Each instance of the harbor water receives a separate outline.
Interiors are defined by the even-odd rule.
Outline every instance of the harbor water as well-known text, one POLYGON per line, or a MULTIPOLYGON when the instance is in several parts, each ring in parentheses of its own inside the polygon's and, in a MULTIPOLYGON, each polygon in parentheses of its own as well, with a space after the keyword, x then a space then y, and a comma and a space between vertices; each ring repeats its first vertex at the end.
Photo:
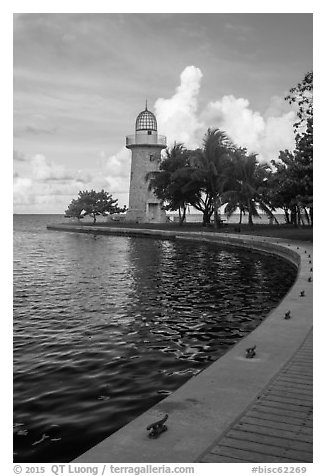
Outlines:
POLYGON ((296 270, 281 259, 242 250, 222 248, 213 244, 171 241, 155 239, 57 232, 45 230, 48 223, 64 222, 61 215, 14 215, 14 462, 66 462, 70 461, 127 423, 176 389, 222 355, 232 346, 255 328, 278 303, 295 281, 296 270))

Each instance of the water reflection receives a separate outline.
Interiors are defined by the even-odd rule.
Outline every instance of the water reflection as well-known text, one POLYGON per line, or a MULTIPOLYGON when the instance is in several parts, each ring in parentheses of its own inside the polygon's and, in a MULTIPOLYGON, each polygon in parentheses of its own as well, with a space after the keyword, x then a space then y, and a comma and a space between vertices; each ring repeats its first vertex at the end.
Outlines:
POLYGON ((281 298, 293 281, 295 273, 285 264, 273 258, 218 248, 214 245, 128 238, 57 233, 34 234, 23 229, 18 232, 15 248, 14 301, 14 371, 15 461, 58 462, 69 461, 123 425, 174 390, 222 354, 243 336, 252 330, 281 298))

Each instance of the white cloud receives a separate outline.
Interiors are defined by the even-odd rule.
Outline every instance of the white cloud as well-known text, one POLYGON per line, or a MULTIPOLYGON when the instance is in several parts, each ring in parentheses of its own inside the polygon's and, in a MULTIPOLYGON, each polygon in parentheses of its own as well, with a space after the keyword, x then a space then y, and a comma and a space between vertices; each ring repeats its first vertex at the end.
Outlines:
POLYGON ((293 124, 295 121, 295 116, 294 112, 289 112, 280 116, 266 118, 264 131, 259 140, 259 147, 257 150, 261 157, 269 161, 273 159, 277 159, 279 155, 279 151, 286 149, 293 150, 295 147, 295 137, 293 129, 293 124))
POLYGON ((43 181, 46 180, 67 180, 74 179, 74 173, 68 172, 64 166, 55 163, 47 159, 44 155, 40 154, 36 154, 31 160, 34 179, 43 181))
POLYGON ((14 204, 28 204, 33 203, 34 199, 34 195, 30 193, 32 189, 32 184, 33 186, 32 180, 28 178, 24 178, 16 175, 15 174, 13 184, 13 188, 14 204))
MULTIPOLYGON (((270 98, 270 102, 265 112, 264 113, 264 118, 281 116, 289 111, 289 107, 288 103, 284 100, 284 97, 278 96, 273 96, 270 98)), ((282 96, 285 96, 285 92, 284 95, 282 96)))
MULTIPOLYGON (((219 128, 227 133, 236 144, 258 154, 258 160, 269 161, 278 157, 279 151, 286 148, 293 150, 294 143, 293 123, 295 119, 295 111, 290 111, 284 100, 277 96, 273 97, 265 114, 252 110, 248 99, 227 95, 209 102, 202 110, 198 112, 198 99, 200 91, 200 83, 203 75, 199 68, 188 65, 180 75, 180 83, 171 98, 158 98, 155 104, 155 111, 158 122, 158 132, 167 136, 169 146, 176 142, 183 142, 187 147, 192 148, 201 146, 204 135, 208 128, 219 128)), ((94 165, 91 171, 69 170, 40 154, 28 158, 25 163, 29 168, 28 179, 16 174, 14 181, 15 204, 34 204, 34 208, 46 203, 46 209, 62 209, 62 213, 72 198, 75 198, 80 190, 104 188, 118 198, 120 206, 128 205, 128 198, 131 152, 123 147, 115 154, 111 155, 104 151, 99 152, 99 165, 96 171, 94 165)), ((26 157, 22 152, 14 152, 19 167, 26 157)))
POLYGON ((277 96, 271 97, 271 102, 265 114, 251 110, 248 98, 237 98, 232 95, 226 95, 219 99, 209 102, 199 114, 198 111, 198 97, 200 90, 200 82, 203 75, 199 68, 192 66, 186 66, 180 77, 180 84, 171 98, 165 99, 161 98, 156 101, 155 107, 158 123, 159 132, 167 135, 168 144, 171 145, 175 142, 183 142, 187 147, 192 148, 200 146, 204 135, 208 128, 219 128, 227 133, 227 134, 236 145, 247 148, 249 152, 259 153, 258 159, 262 161, 269 161, 278 157, 279 151, 286 148, 293 149, 294 143, 293 123, 295 118, 295 111, 290 111, 284 100, 277 96))
POLYGON ((108 175, 109 178, 116 177, 125 177, 125 178, 129 177, 130 169, 130 159, 131 155, 129 150, 125 147, 122 147, 116 154, 112 155, 107 154, 104 150, 99 153, 102 165, 105 175, 108 175))
POLYGON ((33 156, 29 162, 28 177, 23 178, 16 171, 14 175, 14 185, 13 189, 14 197, 14 204, 17 210, 26 205, 30 205, 34 211, 42 210, 43 204, 46 210, 50 210, 59 213, 63 212, 73 198, 76 198, 80 190, 88 190, 93 189, 98 190, 105 189, 112 193, 114 198, 118 198, 120 207, 127 203, 127 199, 125 191, 129 189, 129 174, 130 166, 129 151, 123 148, 120 152, 112 156, 108 156, 106 152, 102 151, 100 155, 101 162, 100 169, 93 172, 81 170, 76 171, 68 170, 63 166, 59 165, 48 159, 42 154, 37 154, 33 156))
POLYGON ((174 142, 183 142, 189 147, 196 147, 199 145, 198 140, 198 131, 204 127, 200 122, 197 115, 198 103, 198 96, 200 88, 200 82, 203 75, 200 69, 193 66, 187 66, 180 76, 180 85, 176 88, 176 92, 171 98, 167 99, 159 98, 154 105, 159 126, 159 132, 167 136, 168 144, 172 146, 174 142))
POLYGON ((106 182, 104 187, 112 194, 114 198, 118 198, 120 207, 124 205, 128 206, 127 194, 129 189, 130 175, 131 153, 129 150, 124 147, 114 155, 109 155, 106 151, 101 151, 99 155, 100 157, 102 172, 102 178, 104 178, 106 182))
POLYGON ((259 147, 259 136, 264 132, 264 120, 260 114, 252 111, 249 107, 249 102, 247 99, 237 98, 231 95, 225 96, 220 100, 215 102, 210 102, 203 112, 202 117, 205 123, 212 127, 218 127, 226 132, 233 141, 239 146, 246 147, 251 150, 257 150, 259 147))

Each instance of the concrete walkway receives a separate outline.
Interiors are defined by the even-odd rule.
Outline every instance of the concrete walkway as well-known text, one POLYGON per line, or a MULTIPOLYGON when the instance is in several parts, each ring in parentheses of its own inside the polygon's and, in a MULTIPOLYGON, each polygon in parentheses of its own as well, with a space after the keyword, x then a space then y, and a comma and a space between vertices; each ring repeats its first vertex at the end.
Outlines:
POLYGON ((217 463, 243 463, 247 462, 264 463, 279 462, 313 462, 313 428, 312 413, 313 397, 312 388, 313 368, 312 331, 303 344, 290 361, 271 382, 241 417, 237 419, 225 435, 218 439, 209 450, 199 458, 198 462, 217 463))

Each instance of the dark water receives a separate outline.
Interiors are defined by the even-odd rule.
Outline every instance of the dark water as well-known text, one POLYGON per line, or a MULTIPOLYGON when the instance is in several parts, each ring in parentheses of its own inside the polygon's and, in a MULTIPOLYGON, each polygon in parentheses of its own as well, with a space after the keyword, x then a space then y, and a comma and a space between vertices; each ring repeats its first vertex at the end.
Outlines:
POLYGON ((63 220, 58 216, 15 215, 14 222, 14 459, 18 462, 68 462, 122 426, 167 395, 224 353, 231 346, 256 327, 285 294, 295 280, 295 270, 281 260, 244 251, 235 251, 206 244, 80 234, 46 231, 45 224, 63 220))

